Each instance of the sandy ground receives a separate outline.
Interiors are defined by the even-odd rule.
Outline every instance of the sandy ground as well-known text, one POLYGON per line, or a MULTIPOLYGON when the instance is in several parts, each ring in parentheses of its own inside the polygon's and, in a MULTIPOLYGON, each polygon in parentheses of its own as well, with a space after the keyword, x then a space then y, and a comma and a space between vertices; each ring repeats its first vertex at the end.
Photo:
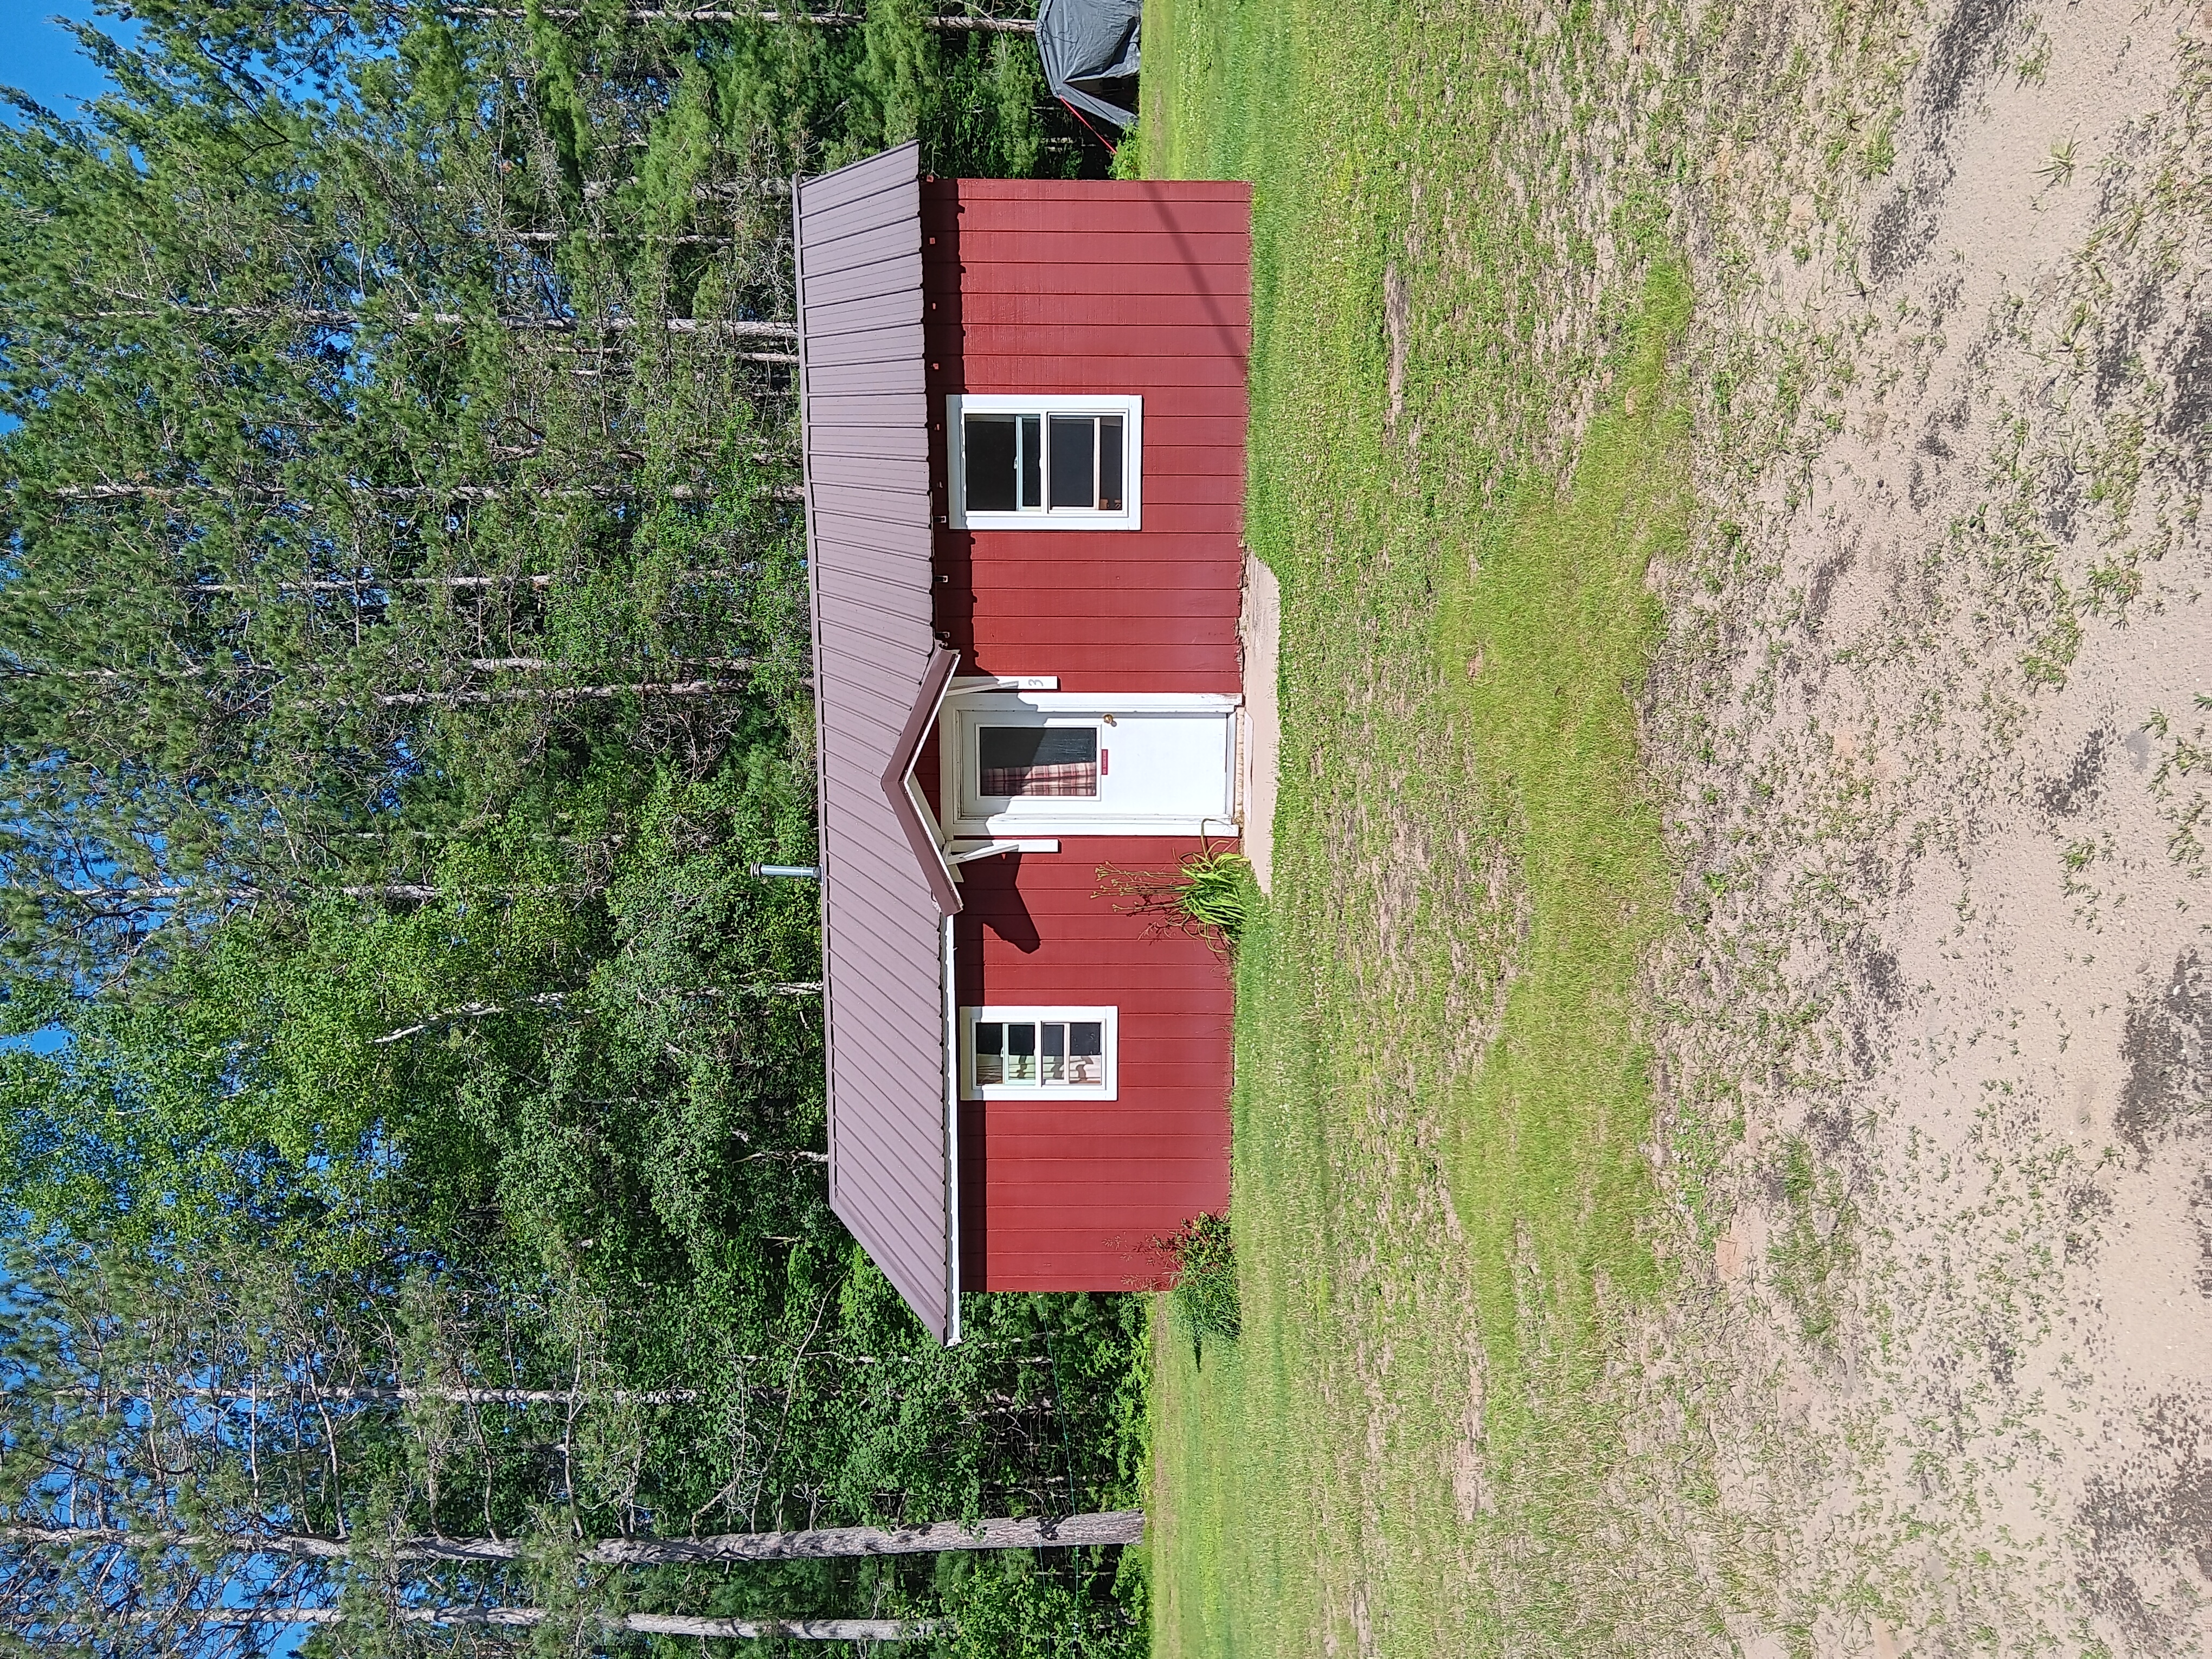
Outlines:
MULTIPOLYGON (((1893 125, 1857 135, 1874 163, 1854 172, 1717 96, 1698 144, 1698 533, 1686 567, 1656 573, 1671 623, 1644 715, 1695 919, 1653 969, 1663 1121, 1654 1152, 1680 1221, 1686 1291, 1638 1334, 1630 1415, 1650 1445, 1698 1446, 1717 1482, 1718 1531, 1684 1522, 1740 1653, 2202 1652, 2212 1647, 2212 541, 2202 520, 2212 403, 2212 208, 2207 195, 2212 7, 1965 0, 1899 39, 1893 125)), ((1743 76, 1776 75, 1754 19, 1711 50, 1741 53, 1743 76)))

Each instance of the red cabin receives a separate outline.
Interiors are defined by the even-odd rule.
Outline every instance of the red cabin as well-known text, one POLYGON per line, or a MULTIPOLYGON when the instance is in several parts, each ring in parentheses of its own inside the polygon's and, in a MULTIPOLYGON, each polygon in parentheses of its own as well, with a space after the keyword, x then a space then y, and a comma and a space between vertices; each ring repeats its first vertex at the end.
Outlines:
POLYGON ((1224 963, 1206 940, 1131 914, 1100 892, 1099 867, 1165 872, 1200 848, 1235 846, 1248 787, 1239 626, 1249 287, 1249 189, 1238 184, 925 180, 912 144, 800 185, 796 199, 802 404, 817 694, 831 1204, 933 1333, 957 1341, 961 1290, 1134 1289, 1159 1282, 1158 1239, 1227 1201, 1231 998, 1224 963))

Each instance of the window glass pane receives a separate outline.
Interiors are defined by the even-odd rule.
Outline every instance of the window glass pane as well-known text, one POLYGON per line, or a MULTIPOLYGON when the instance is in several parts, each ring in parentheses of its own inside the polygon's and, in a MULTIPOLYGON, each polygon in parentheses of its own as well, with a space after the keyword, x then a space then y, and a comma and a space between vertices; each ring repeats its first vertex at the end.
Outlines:
POLYGON ((1115 416, 1098 417, 1098 507, 1106 512, 1123 510, 1123 417, 1115 416))
POLYGON ((963 459, 966 510, 971 512, 1013 511, 1015 505, 1017 417, 1010 415, 970 415, 964 416, 963 459))
POLYGON ((975 1027, 975 1081, 978 1086, 996 1085, 1003 1081, 1003 1024, 996 1022, 978 1022, 975 1027))
POLYGON ((1006 1082, 1034 1084, 1036 1080, 1036 1027, 1032 1023, 1009 1024, 1006 1028, 1006 1082))
POLYGON ((1068 1028, 1069 1038, 1068 1082, 1073 1085, 1103 1085, 1105 1080, 1103 1057, 1103 1022, 1073 1022, 1068 1028))
POLYGON ((1045 797, 1053 798, 1095 798, 1098 793, 1097 729, 1091 726, 984 726, 978 729, 979 795, 985 798, 1045 797))
POLYGON ((1097 504, 1095 469, 1097 424, 1096 416, 1053 416, 1049 418, 1050 447, 1049 469, 1050 508, 1092 509, 1097 504))
POLYGON ((1042 1082, 1048 1085, 1064 1085, 1066 1080, 1066 1026, 1064 1023, 1047 1022, 1042 1025, 1042 1049, 1041 1074, 1042 1082))
POLYGON ((1021 436, 1020 454, 1020 504, 1025 509, 1042 507, 1042 417, 1036 416, 1020 416, 1021 436))

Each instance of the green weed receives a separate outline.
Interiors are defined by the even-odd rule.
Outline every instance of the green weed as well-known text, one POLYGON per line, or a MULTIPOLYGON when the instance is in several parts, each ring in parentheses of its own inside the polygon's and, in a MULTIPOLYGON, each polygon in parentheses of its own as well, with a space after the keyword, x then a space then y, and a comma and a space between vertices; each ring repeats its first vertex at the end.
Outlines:
POLYGON ((1173 872, 1129 871, 1109 866, 1097 866, 1096 896, 1112 899, 1120 913, 1146 917, 1152 929, 1171 927, 1196 933, 1232 948, 1244 933, 1261 899, 1249 860, 1240 854, 1209 848, 1186 857, 1173 872))
POLYGON ((1855 1233, 1857 1214, 1840 1173, 1818 1164, 1807 1140, 1794 1135, 1786 1141, 1777 1175, 1784 1204, 1783 1226, 1767 1252, 1774 1285, 1791 1310, 1803 1339, 1818 1348, 1833 1349, 1841 1314, 1838 1287, 1857 1257, 1855 1233))
POLYGON ((1242 1333, 1243 1322, 1233 1241, 1227 1217, 1202 1213, 1188 1220, 1175 1237, 1155 1242, 1172 1264, 1173 1280, 1168 1300, 1175 1319, 1191 1340, 1195 1358, 1206 1338, 1234 1342, 1242 1333))

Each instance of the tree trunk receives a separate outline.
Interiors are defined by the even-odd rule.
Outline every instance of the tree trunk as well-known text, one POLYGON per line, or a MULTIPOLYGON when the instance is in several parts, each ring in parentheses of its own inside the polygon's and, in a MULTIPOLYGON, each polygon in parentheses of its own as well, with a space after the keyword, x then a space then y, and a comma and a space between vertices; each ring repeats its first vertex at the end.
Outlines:
MULTIPOLYGON (((257 1390, 180 1384, 169 1390, 175 1397, 228 1401, 289 1400, 350 1404, 403 1403, 420 1401, 444 1403, 574 1406, 583 1404, 667 1405, 693 1403, 703 1397, 699 1390, 595 1390, 416 1386, 344 1386, 263 1388, 257 1390)), ((88 1387, 56 1390, 53 1397, 117 1401, 143 1396, 88 1387)))
POLYGON ((742 683, 716 679, 678 682, 493 690, 378 694, 374 699, 380 708, 458 707, 532 701, 557 703, 586 701, 605 701, 628 695, 675 697, 705 697, 734 694, 745 690, 742 683))
MULTIPOLYGON (((80 313, 76 321, 107 321, 184 316, 258 322, 284 322, 352 328, 374 319, 368 313, 324 308, 216 307, 177 304, 137 309, 80 313)), ((398 312, 391 319, 405 325, 460 326, 483 321, 512 331, 580 333, 596 329, 611 332, 631 332, 644 325, 637 319, 616 317, 592 319, 516 316, 471 317, 468 313, 436 312, 398 312)), ((796 339, 797 328, 791 323, 745 319, 665 318, 657 325, 669 333, 714 334, 738 337, 796 339)))
MULTIPOLYGON (((594 1615, 592 1621, 609 1630, 702 1638, 758 1639, 779 1636, 799 1639, 843 1641, 895 1641, 932 1638, 945 1628, 941 1621, 927 1620, 731 1618, 646 1613, 594 1615)), ((333 1607, 217 1607, 188 1613, 175 1609, 150 1610, 133 1616, 137 1622, 154 1623, 173 1619, 179 1625, 230 1628, 373 1622, 387 1618, 402 1624, 531 1628, 545 1623, 550 1616, 544 1609, 518 1607, 404 1607, 355 1614, 333 1607)))
MULTIPOLYGON (((517 489, 487 485, 418 486, 378 486, 353 483, 345 486, 349 493, 379 499, 499 501, 518 496, 544 499, 632 500, 647 493, 635 487, 572 485, 544 489, 526 487, 517 489)), ((168 500, 207 496, 280 501, 295 500, 305 492, 273 486, 98 484, 54 486, 49 493, 61 500, 168 500)), ((678 483, 662 486, 649 493, 679 501, 716 499, 719 491, 678 483)), ((797 501, 804 496, 796 487, 775 486, 755 492, 761 499, 797 501)), ((774 359, 795 362, 795 356, 774 359)))
MULTIPOLYGON (((240 901, 298 896, 281 890, 247 886, 210 890, 190 885, 167 885, 164 886, 100 887, 63 890, 64 896, 75 899, 119 903, 217 896, 227 900, 240 901)), ((433 902, 443 896, 443 889, 418 884, 381 884, 340 886, 322 890, 348 897, 398 899, 418 902, 433 902)))
MULTIPOLYGON (((864 14, 840 12, 785 12, 771 9, 626 9, 618 14, 623 21, 715 22, 742 21, 780 22, 790 21, 830 27, 864 24, 864 14)), ((953 14, 926 15, 920 20, 924 27, 950 32, 1035 33, 1034 21, 953 14)), ((519 20, 528 15, 520 8, 459 5, 444 8, 446 15, 457 17, 519 20)), ((570 8, 546 8, 539 14, 550 21, 574 21, 584 16, 580 10, 570 8)))
MULTIPOLYGON (((1136 1544, 1143 1540, 1144 1513, 1135 1510, 1054 1517, 988 1518, 974 1524, 945 1522, 896 1528, 854 1527, 680 1538, 642 1535, 598 1540, 580 1547, 580 1559, 592 1565, 646 1566, 865 1557, 945 1552, 1136 1544)), ((358 1547, 351 1540, 318 1534, 283 1534, 240 1536, 101 1528, 0 1527, 0 1539, 68 1548, 98 1546, 166 1550, 219 1548, 329 1559, 349 1559, 358 1547)), ((392 1555, 410 1561, 489 1562, 520 1559, 528 1546, 526 1540, 416 1536, 398 1540, 392 1555)))
MULTIPOLYGON (((386 1046, 457 1019, 486 1018, 509 1012, 520 1006, 555 1007, 566 1005, 569 993, 549 992, 526 997, 515 1005, 475 1003, 458 1006, 416 1024, 394 1030, 372 1040, 372 1046, 386 1046)), ((754 994, 788 996, 819 995, 823 991, 823 982, 817 981, 771 981, 743 988, 754 994)), ((686 1000, 717 1000, 726 994, 719 988, 708 987, 683 994, 686 1000)), ((488 1398, 491 1395, 471 1395, 474 1398, 488 1398)))

